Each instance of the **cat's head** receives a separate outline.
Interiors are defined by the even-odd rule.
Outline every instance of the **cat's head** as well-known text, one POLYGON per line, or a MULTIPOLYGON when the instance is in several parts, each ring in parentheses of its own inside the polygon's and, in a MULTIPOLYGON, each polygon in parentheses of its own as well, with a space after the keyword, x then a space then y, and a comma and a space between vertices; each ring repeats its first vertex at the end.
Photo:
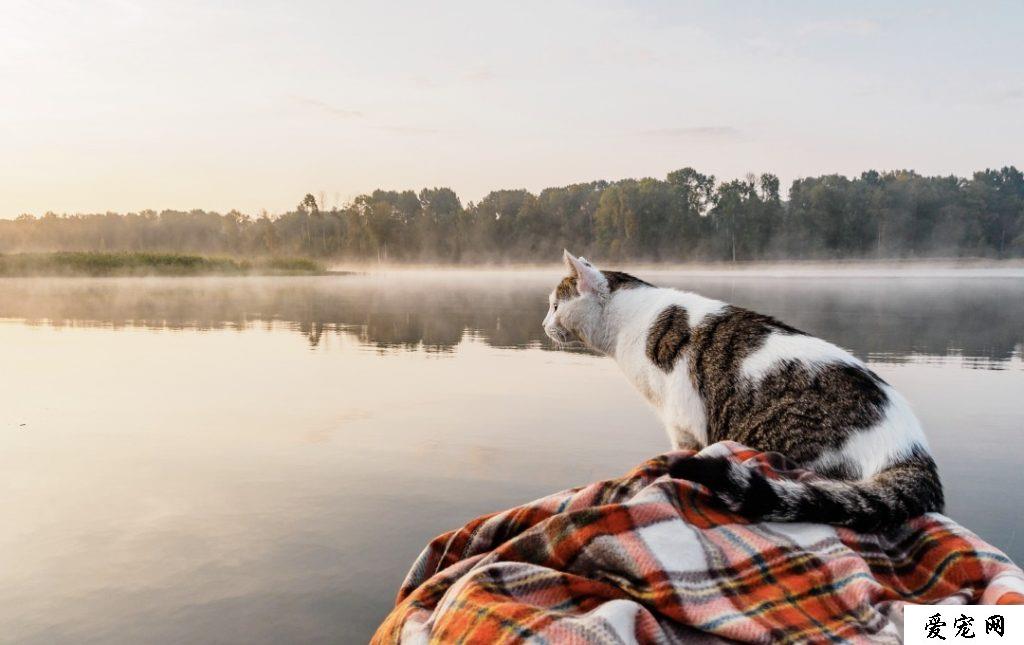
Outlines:
POLYGON ((607 300, 610 293, 609 282, 604 273, 582 257, 577 258, 565 250, 563 256, 568 273, 553 290, 549 296, 549 308, 543 323, 545 333, 557 343, 562 344, 578 341, 586 342, 586 331, 594 329, 600 318, 604 304, 607 300))

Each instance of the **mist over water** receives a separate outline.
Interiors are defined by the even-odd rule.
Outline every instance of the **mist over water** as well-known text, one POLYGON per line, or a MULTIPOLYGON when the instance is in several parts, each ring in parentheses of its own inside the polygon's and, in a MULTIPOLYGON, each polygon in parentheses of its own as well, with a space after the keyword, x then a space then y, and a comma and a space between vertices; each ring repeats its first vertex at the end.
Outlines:
MULTIPOLYGON (((553 349, 538 323, 546 308, 546 296, 559 274, 557 270, 512 271, 421 270, 333 277, 292 278, 0 279, 0 318, 15 319, 29 325, 187 330, 256 329, 292 330, 306 336, 311 347, 318 347, 326 336, 344 336, 377 348, 452 352, 468 335, 494 347, 553 349)), ((880 362, 928 361, 962 359, 970 367, 1001 369, 1020 357, 1024 333, 1024 273, 995 271, 879 272, 804 274, 776 270, 768 276, 652 270, 641 274, 660 285, 690 290, 777 316, 797 327, 841 345, 862 358, 880 362)))
MULTIPOLYGON (((0 470, 5 522, 0 530, 0 618, 5 638, 26 643, 199 642, 215 634, 219 642, 363 642, 389 608, 408 565, 429 539, 476 516, 592 480, 615 477, 668 446, 658 421, 610 360, 584 351, 554 351, 539 326, 558 271, 423 271, 305 278, 0 279, 0 470)), ((1024 486, 1015 447, 1024 428, 1024 277, 1013 271, 773 272, 769 274, 659 271, 635 272, 657 284, 684 288, 768 313, 853 351, 908 397, 922 420, 945 479, 950 515, 1021 562, 1024 553, 1018 509, 1006 507, 1004 492, 1024 486)))

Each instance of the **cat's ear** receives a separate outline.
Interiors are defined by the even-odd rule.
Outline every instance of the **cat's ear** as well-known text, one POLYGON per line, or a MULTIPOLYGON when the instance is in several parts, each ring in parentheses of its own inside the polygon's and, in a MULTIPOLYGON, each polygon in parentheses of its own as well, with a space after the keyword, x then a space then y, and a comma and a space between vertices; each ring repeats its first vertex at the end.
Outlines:
POLYGON ((607 293, 608 285, 604 275, 589 262, 583 258, 577 258, 564 249, 563 258, 570 273, 577 280, 577 288, 581 294, 598 294, 607 293))
POLYGON ((570 276, 574 278, 578 277, 577 260, 567 249, 563 249, 563 261, 570 276))

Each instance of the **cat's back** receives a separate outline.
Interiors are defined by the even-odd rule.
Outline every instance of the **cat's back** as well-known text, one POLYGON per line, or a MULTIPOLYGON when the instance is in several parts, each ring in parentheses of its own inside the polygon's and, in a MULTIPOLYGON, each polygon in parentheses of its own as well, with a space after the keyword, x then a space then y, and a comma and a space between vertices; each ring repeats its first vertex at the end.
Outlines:
POLYGON ((780 452, 799 462, 838 478, 868 476, 905 456, 917 446, 927 446, 921 428, 909 405, 894 389, 851 353, 830 342, 808 334, 770 316, 728 304, 690 332, 687 348, 688 377, 705 404, 707 436, 711 442, 729 438, 762 450, 780 452))
POLYGON ((705 374, 709 378, 726 379, 732 383, 743 381, 753 383, 793 362, 808 370, 831 364, 865 368, 864 364, 843 348, 791 326, 771 316, 688 291, 654 287, 626 290, 616 294, 611 307, 614 327, 619 330, 620 342, 635 352, 642 351, 652 363, 665 371, 672 371, 678 361, 688 356, 696 379, 705 374))
MULTIPOLYGON (((689 397, 674 396, 666 389, 683 388, 698 394, 705 410, 697 435, 710 442, 729 438, 760 449, 778 451, 807 464, 842 448, 855 435, 865 432, 881 462, 907 446, 902 436, 920 438, 920 428, 889 428, 897 418, 913 420, 899 425, 917 425, 903 399, 856 357, 837 345, 793 327, 768 315, 680 290, 653 288, 635 290, 618 301, 622 347, 628 347, 627 372, 648 389, 667 388, 650 399, 666 405, 689 397)), ((875 470, 866 464, 860 471, 875 470)), ((673 410, 663 410, 671 418, 673 410)), ((692 411, 685 416, 697 417, 692 411)))
POLYGON ((691 292, 668 288, 648 287, 625 289, 615 292, 609 307, 610 327, 618 330, 618 345, 623 353, 644 349, 650 344, 652 335, 656 336, 691 330, 730 307, 727 303, 691 292))

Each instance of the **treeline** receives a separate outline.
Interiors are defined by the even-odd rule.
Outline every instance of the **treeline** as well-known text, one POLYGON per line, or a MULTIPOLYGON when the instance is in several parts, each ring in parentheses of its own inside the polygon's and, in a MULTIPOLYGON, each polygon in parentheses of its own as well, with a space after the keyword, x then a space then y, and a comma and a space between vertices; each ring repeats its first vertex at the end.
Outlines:
POLYGON ((537 196, 525 190, 497 190, 475 203, 464 204, 450 188, 430 188, 419 191, 378 191, 358 197, 344 207, 327 210, 311 193, 292 211, 278 216, 188 211, 25 216, 0 221, 0 253, 26 251, 110 251, 198 253, 243 256, 304 256, 342 260, 422 261, 439 262, 552 261, 564 247, 605 260, 693 261, 977 256, 999 258, 1024 256, 1024 175, 1013 166, 976 172, 970 179, 951 176, 924 177, 912 171, 864 172, 858 178, 830 175, 795 180, 783 201, 778 177, 768 173, 722 183, 689 167, 669 173, 664 180, 650 178, 592 182, 542 190, 537 196))

